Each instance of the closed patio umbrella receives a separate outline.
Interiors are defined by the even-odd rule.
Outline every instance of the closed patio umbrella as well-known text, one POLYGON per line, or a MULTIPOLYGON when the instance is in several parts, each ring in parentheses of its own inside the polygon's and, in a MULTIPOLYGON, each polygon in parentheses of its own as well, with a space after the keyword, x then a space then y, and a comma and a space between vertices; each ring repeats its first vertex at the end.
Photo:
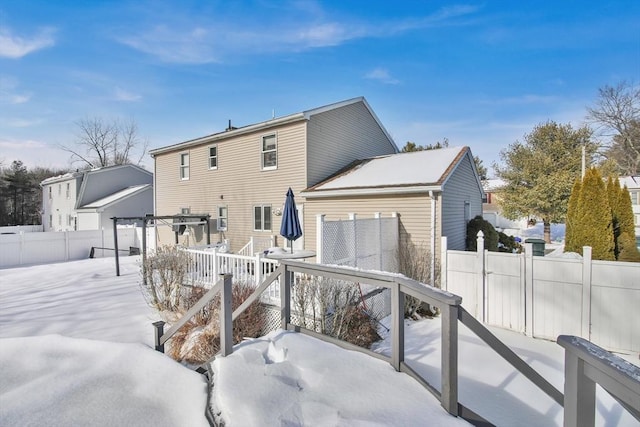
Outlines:
MULTIPOLYGON (((289 187, 286 197, 282 219, 280 233, 283 237, 290 241, 294 241, 303 235, 299 220, 297 209, 295 203, 293 191, 289 187)), ((293 252, 293 243, 291 246, 291 252, 293 252)))

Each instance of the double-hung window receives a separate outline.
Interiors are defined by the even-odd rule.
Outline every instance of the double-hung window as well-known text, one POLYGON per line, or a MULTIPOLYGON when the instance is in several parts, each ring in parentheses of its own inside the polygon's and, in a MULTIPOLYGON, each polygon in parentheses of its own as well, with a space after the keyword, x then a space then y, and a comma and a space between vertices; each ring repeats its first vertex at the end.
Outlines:
POLYGON ((226 231, 227 229, 228 213, 227 206, 218 206, 218 213, 217 230, 220 231, 226 231))
POLYGON ((51 201, 52 197, 52 186, 49 186, 48 191, 48 196, 50 197, 48 197, 51 201))
POLYGON ((255 205, 254 208, 254 231, 271 231, 271 205, 255 205))
POLYGON ((189 178, 189 153, 181 153, 180 156, 180 176, 181 180, 188 180, 189 178))
POLYGON ((218 165, 217 154, 217 145, 214 145, 209 147, 209 170, 213 170, 217 169, 218 165))
POLYGON ((69 199, 70 197, 70 183, 67 183, 66 186, 66 198, 69 199))
POLYGON ((262 138, 262 149, 261 153, 262 161, 262 169, 264 170, 277 169, 277 147, 276 134, 264 136, 262 138))

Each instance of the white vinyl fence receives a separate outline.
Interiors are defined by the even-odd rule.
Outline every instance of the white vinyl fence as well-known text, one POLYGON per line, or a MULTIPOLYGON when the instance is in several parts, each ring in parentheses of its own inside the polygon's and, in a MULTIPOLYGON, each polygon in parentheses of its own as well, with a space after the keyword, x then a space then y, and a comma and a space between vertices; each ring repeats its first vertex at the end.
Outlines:
MULTIPOLYGON (((89 258, 92 247, 99 248, 114 248, 114 235, 113 230, 101 230, 74 231, 62 232, 36 232, 13 234, 0 234, 0 268, 5 268, 59 262, 89 258)), ((136 237, 136 230, 132 227, 118 229, 118 247, 127 251, 129 247, 140 247, 136 237)), ((97 257, 114 256, 114 250, 95 249, 93 254, 97 257)))
MULTIPOLYGON (((525 333, 531 336, 556 340, 558 335, 577 335, 609 350, 640 352, 640 263, 601 261, 591 260, 591 248, 585 246, 583 259, 573 259, 533 256, 531 244, 527 244, 525 254, 512 254, 492 252, 481 250, 477 252, 447 251, 444 237, 442 255, 442 288, 463 297, 462 306, 476 318, 488 324, 525 333)), ((477 248, 482 248, 484 243, 479 240, 477 248)))
POLYGON ((17 226, 4 226, 0 227, 0 234, 18 234, 21 232, 29 233, 34 232, 43 232, 43 225, 21 225, 17 226))

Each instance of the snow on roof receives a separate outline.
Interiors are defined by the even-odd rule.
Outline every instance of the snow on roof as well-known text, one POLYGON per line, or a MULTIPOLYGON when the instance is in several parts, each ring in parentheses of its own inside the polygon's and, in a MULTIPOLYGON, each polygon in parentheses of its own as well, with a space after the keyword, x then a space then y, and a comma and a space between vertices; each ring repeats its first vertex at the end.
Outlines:
POLYGON ((366 160, 343 173, 318 185, 314 186, 311 190, 327 190, 364 187, 397 186, 422 184, 439 185, 454 162, 467 147, 450 147, 440 149, 420 151, 383 156, 366 160))
POLYGON ((143 184, 129 187, 103 198, 87 204, 81 207, 81 209, 95 209, 99 208, 104 207, 116 201, 123 199, 136 193, 140 191, 145 188, 151 187, 151 184, 143 184))
POLYGON ((499 189, 505 185, 505 181, 501 179, 486 179, 488 180, 483 180, 482 183, 483 188, 486 192, 490 192, 495 191, 499 189))
POLYGON ((69 172, 67 173, 47 178, 40 182, 40 185, 45 185, 60 181, 69 180, 67 179, 76 178, 82 176, 83 172, 69 172))

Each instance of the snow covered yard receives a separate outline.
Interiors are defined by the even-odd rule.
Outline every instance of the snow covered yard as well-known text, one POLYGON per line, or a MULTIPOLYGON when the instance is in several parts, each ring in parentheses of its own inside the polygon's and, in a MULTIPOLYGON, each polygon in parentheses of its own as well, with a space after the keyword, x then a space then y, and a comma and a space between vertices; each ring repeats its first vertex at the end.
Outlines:
MULTIPOLYGON (((94 259, 0 271, 0 425, 17 426, 117 425, 192 426, 205 425, 206 385, 202 377, 152 349, 154 312, 148 308, 139 289, 139 257, 126 257, 122 259, 121 276, 116 278, 113 259, 94 259)), ((314 426, 465 425, 464 421, 448 416, 434 397, 406 375, 395 372, 387 363, 298 334, 280 331, 237 345, 233 355, 215 362, 215 410, 221 411, 228 426, 310 425, 314 426)), ((562 425, 562 409, 507 365, 462 325, 460 329, 460 401, 499 425, 562 425)), ((434 385, 439 386, 440 321, 408 322, 406 329, 406 361, 434 385)), ((492 328, 493 332, 562 391, 564 354, 556 343, 527 338, 517 333, 492 328)), ((599 389, 596 425, 637 426, 637 422, 599 389)), ((376 346, 378 352, 387 352, 390 344, 386 339, 376 346)), ((638 363, 636 354, 628 359, 638 363)))

